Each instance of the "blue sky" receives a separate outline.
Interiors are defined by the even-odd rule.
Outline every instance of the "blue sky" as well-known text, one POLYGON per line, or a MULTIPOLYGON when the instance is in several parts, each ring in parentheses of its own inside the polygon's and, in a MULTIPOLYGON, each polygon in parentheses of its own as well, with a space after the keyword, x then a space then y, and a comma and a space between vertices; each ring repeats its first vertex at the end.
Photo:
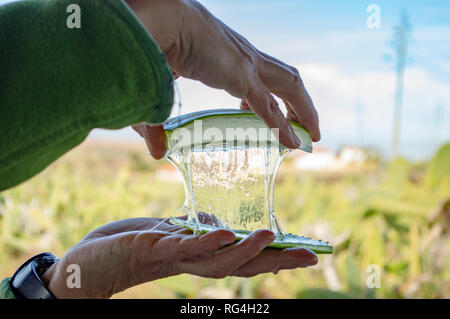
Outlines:
MULTIPOLYGON (((394 25, 398 23, 401 9, 407 10, 413 29, 408 65, 405 75, 405 89, 401 135, 401 154, 413 158, 427 158, 442 142, 450 140, 450 1, 365 1, 351 0, 345 1, 329 0, 290 1, 286 0, 202 0, 203 4, 214 14, 235 30, 243 35, 259 49, 292 65, 299 69, 320 114, 322 137, 321 145, 334 148, 347 144, 359 144, 375 147, 388 154, 391 139, 394 85, 395 81, 394 64, 389 43, 394 25), (369 4, 378 4, 381 10, 381 29, 369 29, 365 23, 369 14, 366 10, 369 4)), ((182 114, 206 108, 223 107, 236 107, 240 102, 224 93, 204 86, 197 82, 182 79, 178 81, 183 106, 182 114)), ((132 133, 125 131, 118 135, 130 137, 132 133)))
MULTIPOLYGON (((224 15, 223 19, 238 30, 242 30, 259 47, 289 61, 334 63, 346 68, 349 72, 356 72, 362 69, 389 68, 383 56, 390 51, 388 43, 392 32, 392 27, 398 23, 399 13, 402 7, 408 11, 414 30, 411 52, 412 64, 432 69, 447 80, 450 74, 440 72, 440 65, 444 60, 449 61, 450 55, 450 1, 354 1, 247 1, 247 8, 239 12, 224 15), (377 3, 381 9, 381 29, 368 29, 366 25, 367 14, 366 9, 370 3, 377 3), (246 22, 244 17, 251 14, 251 6, 261 8, 246 22)), ((229 12, 230 9, 220 9, 220 1, 209 1, 211 9, 218 5, 217 11, 229 12)), ((231 6, 238 1, 227 1, 227 6, 231 6)))

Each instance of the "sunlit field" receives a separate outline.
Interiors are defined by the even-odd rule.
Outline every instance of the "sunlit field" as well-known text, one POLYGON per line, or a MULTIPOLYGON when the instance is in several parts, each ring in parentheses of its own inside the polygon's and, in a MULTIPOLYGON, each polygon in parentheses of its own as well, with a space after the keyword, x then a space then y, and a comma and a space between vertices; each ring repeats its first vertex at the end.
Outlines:
MULTIPOLYGON (((291 271, 281 271, 278 275, 266 274, 247 279, 229 277, 221 280, 206 279, 188 275, 167 278, 132 288, 115 296, 119 298, 265 298, 450 298, 450 143, 428 161, 413 163, 401 158, 388 162, 375 153, 368 152, 364 160, 354 164, 342 165, 334 169, 317 171, 299 168, 300 151, 291 153, 281 167, 275 190, 275 207, 282 226, 289 232, 331 242, 335 249, 334 255, 320 255, 318 266, 291 271), (367 283, 372 270, 380 269, 379 288, 369 288, 367 283)), ((60 256, 90 231, 108 222, 136 216, 167 217, 182 204, 184 197, 183 185, 167 161, 153 161, 147 154, 144 144, 93 141, 89 140, 63 157, 36 177, 17 187, 0 194, 0 276, 9 276, 30 256, 48 250, 60 256)))

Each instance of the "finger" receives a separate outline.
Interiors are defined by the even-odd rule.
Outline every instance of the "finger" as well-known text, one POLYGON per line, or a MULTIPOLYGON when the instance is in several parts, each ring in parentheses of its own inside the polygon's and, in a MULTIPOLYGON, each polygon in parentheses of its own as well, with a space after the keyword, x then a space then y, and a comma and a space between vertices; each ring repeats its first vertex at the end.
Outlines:
POLYGON ((178 72, 175 72, 172 68, 171 73, 172 71, 172 76, 174 80, 178 79, 180 76, 180 75, 176 73, 178 72))
POLYGON ((142 133, 143 128, 143 124, 136 124, 131 126, 142 138, 143 136, 143 131, 142 133))
MULTIPOLYGON (((181 227, 175 224, 172 224, 171 220, 169 219, 168 219, 164 222, 170 225, 172 225, 172 227, 179 228, 175 233, 186 235, 189 235, 193 233, 193 231, 187 228, 181 227)), ((188 215, 184 215, 184 216, 175 217, 178 219, 180 219, 186 221, 188 220, 188 215)))
POLYGON ((259 230, 254 232, 248 237, 238 243, 223 249, 217 252, 210 258, 205 258, 201 260, 196 259, 180 261, 177 265, 182 273, 183 272, 206 277, 222 278, 230 274, 244 264, 256 256, 269 244, 274 240, 274 234, 268 230, 259 230))
POLYGON ((320 133, 317 113, 310 97, 302 81, 298 70, 277 59, 270 56, 256 49, 242 36, 232 30, 235 37, 243 46, 250 48, 256 51, 262 59, 262 63, 258 63, 259 67, 262 71, 260 75, 263 82, 274 94, 283 99, 292 100, 294 111, 298 116, 298 122, 304 126, 309 130, 313 141, 320 141, 320 133))
MULTIPOLYGON (((170 219, 166 218, 163 224, 167 224, 166 228, 167 227, 168 227, 166 231, 172 231, 175 233, 188 235, 193 233, 191 230, 183 227, 179 227, 178 225, 172 223, 170 219)), ((214 219, 209 215, 205 213, 201 212, 198 213, 199 219, 199 221, 204 224, 208 224, 218 226, 221 224, 214 224, 215 219, 214 219), (202 218, 199 217, 202 216, 202 218)), ((183 215, 185 216, 180 216, 175 218, 180 219, 186 221, 188 220, 188 215, 183 215)))
POLYGON ((149 150, 151 155, 156 159, 161 159, 167 151, 167 137, 165 133, 164 129, 162 125, 151 126, 151 125, 144 124, 141 131, 144 139, 149 150))
POLYGON ((241 100, 240 109, 245 110, 250 110, 250 108, 248 104, 245 100, 241 100))
POLYGON ((286 116, 288 120, 292 121, 299 122, 299 118, 298 120, 297 116, 291 107, 288 101, 284 100, 283 100, 285 107, 287 111, 287 115, 286 116))
POLYGON ((261 51, 258 50, 258 54, 259 54, 264 57, 264 58, 280 65, 289 70, 295 69, 293 67, 282 61, 261 51))
POLYGON ((222 227, 222 224, 218 218, 213 214, 211 214, 211 215, 204 212, 198 212, 197 216, 200 223, 214 226, 221 227, 222 227))
POLYGON ((203 224, 210 224, 214 222, 213 218, 209 214, 200 211, 200 212, 197 213, 197 217, 199 222, 203 224))
POLYGON ((209 216, 212 218, 210 219, 212 219, 210 223, 210 225, 212 225, 218 227, 224 227, 222 223, 218 217, 213 214, 209 216))
POLYGON ((301 268, 315 265, 318 260, 317 256, 310 250, 302 248, 288 248, 283 250, 275 249, 266 249, 257 256, 249 261, 233 272, 232 276, 249 277, 262 273, 272 272, 276 274, 279 270, 301 268))
POLYGON ((310 96, 304 85, 298 70, 285 64, 280 64, 280 61, 263 54, 262 62, 260 65, 258 72, 263 82, 269 89, 273 93, 284 100, 288 101, 292 109, 296 115, 299 123, 306 127, 310 133, 313 141, 317 141, 320 140, 320 135, 318 115, 310 96))
POLYGON ((182 235, 189 235, 193 234, 193 231, 187 228, 183 228, 179 229, 175 231, 174 232, 174 233, 182 235))
POLYGON ((247 92, 246 100, 251 109, 262 118, 269 127, 269 128, 278 130, 278 137, 280 142, 287 147, 294 149, 300 147, 300 141, 294 132, 290 124, 283 114, 274 98, 265 86, 259 81, 254 81, 252 88, 247 92))
POLYGON ((235 235, 230 231, 226 230, 216 230, 199 236, 197 235, 172 235, 160 236, 159 234, 150 232, 146 234, 140 234, 142 238, 138 239, 146 241, 151 245, 151 256, 152 260, 161 261, 179 260, 193 258, 202 255, 214 252, 226 245, 233 243, 236 239, 235 235))

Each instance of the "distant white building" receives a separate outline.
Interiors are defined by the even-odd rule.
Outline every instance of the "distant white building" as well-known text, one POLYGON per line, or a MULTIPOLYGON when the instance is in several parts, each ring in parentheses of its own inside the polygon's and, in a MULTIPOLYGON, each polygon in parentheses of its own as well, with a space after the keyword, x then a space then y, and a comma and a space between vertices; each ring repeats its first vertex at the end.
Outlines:
POLYGON ((298 152, 295 157, 294 164, 296 169, 304 171, 315 171, 334 170, 339 169, 338 164, 338 159, 334 151, 330 150, 324 148, 314 147, 313 153, 298 152))
POLYGON ((339 155, 339 157, 340 161, 346 164, 359 164, 364 163, 367 159, 367 153, 363 148, 355 146, 345 146, 340 150, 339 155))
POLYGON ((298 152, 295 157, 294 162, 295 168, 302 171, 333 172, 337 171, 356 165, 364 163, 367 159, 367 155, 365 150, 359 147, 353 146, 344 146, 337 154, 335 151, 321 147, 314 147, 313 153, 298 152))

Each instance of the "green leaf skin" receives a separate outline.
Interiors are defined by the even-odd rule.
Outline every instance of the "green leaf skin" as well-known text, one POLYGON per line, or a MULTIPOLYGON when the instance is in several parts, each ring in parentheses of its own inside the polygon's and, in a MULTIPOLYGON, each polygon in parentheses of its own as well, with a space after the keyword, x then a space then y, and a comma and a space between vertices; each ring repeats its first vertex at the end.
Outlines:
MULTIPOLYGON (((306 248, 318 254, 333 254, 333 247, 326 242, 292 234, 287 234, 286 236, 277 238, 272 243, 268 245, 268 247, 281 249, 286 248, 306 248)), ((172 224, 186 228, 196 233, 203 234, 212 231, 220 229, 225 229, 231 231, 235 234, 237 242, 244 239, 251 233, 250 231, 230 229, 222 228, 210 225, 202 224, 200 228, 194 223, 190 222, 177 218, 170 217, 172 218, 170 220, 172 224)))
MULTIPOLYGON (((263 121, 262 119, 252 112, 238 109, 211 109, 213 110, 208 110, 190 113, 168 119, 163 125, 168 138, 178 129, 185 128, 192 128, 194 121, 199 120, 207 120, 208 125, 203 128, 214 127, 220 128, 226 123, 227 127, 232 128, 265 127, 269 129, 263 121)), ((293 121, 289 121, 295 133, 301 142, 299 149, 308 152, 312 152, 312 141, 308 130, 299 124, 293 121)), ((222 133, 225 137, 225 132, 222 133)), ((281 144, 280 147, 284 147, 281 144)))

